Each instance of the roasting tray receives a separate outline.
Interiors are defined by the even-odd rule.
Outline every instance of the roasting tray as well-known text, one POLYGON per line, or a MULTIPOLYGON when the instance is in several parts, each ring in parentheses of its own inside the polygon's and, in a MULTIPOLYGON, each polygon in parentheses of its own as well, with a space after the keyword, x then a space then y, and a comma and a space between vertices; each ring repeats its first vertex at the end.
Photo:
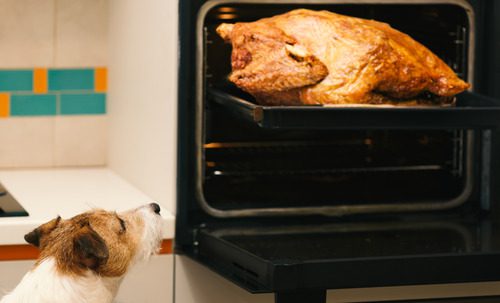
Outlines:
POLYGON ((208 97, 216 103, 240 118, 263 128, 276 129, 360 129, 373 128, 386 129, 494 129, 500 126, 500 101, 471 92, 465 92, 456 96, 455 106, 439 107, 421 106, 409 107, 375 106, 271 106, 258 105, 249 100, 219 89, 212 88, 208 90, 208 97))

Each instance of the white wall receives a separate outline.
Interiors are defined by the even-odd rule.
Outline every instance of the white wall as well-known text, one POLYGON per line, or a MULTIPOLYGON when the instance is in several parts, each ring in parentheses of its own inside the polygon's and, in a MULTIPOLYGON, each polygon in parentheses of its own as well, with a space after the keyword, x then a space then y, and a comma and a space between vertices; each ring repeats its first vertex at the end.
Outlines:
POLYGON ((0 57, 0 68, 29 68, 35 66, 49 66, 54 64, 55 59, 54 42, 56 38, 55 36, 56 4, 54 0, 0 0, 0 50, 2 54, 0 57))
POLYGON ((107 66, 107 34, 108 0, 0 0, 0 49, 2 56, 0 56, 0 68, 64 67, 74 67, 107 66))
POLYGON ((177 96, 176 92, 177 64, 177 0, 111 0, 110 5, 108 114, 109 119, 108 162, 110 167, 157 202, 172 212, 175 211, 176 168, 177 96))
MULTIPOLYGON (((108 0, 0 0, 0 69, 65 68, 105 67, 107 63, 108 17, 108 0)), ((102 166, 106 164, 107 149, 106 126, 106 115, 58 116, 33 116, 0 118, 0 168, 83 166, 102 166)))

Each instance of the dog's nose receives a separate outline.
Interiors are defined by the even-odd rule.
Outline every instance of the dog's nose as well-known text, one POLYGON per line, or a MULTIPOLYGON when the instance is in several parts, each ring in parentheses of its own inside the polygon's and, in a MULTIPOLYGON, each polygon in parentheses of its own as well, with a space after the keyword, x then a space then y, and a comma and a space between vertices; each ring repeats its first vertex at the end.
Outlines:
POLYGON ((159 205, 156 203, 151 203, 150 206, 153 211, 157 214, 160 214, 160 210, 161 210, 159 205))

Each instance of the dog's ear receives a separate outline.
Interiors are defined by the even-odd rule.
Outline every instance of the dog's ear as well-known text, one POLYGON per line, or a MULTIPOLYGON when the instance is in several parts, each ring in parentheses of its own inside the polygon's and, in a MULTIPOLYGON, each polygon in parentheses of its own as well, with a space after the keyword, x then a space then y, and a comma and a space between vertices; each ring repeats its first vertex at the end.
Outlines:
POLYGON ((25 241, 37 247, 39 247, 41 238, 51 233, 58 225, 61 219, 60 215, 58 217, 48 222, 43 224, 32 231, 28 233, 24 236, 25 241))
POLYGON ((103 238, 92 229, 89 224, 83 226, 75 237, 73 241, 74 249, 75 254, 79 265, 93 270, 97 269, 100 265, 106 263, 109 256, 109 252, 106 244, 103 238))

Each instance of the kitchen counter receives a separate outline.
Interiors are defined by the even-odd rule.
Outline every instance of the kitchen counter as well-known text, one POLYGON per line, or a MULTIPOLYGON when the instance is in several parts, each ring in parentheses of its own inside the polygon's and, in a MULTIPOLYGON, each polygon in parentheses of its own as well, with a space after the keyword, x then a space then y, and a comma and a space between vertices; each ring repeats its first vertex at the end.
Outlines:
MULTIPOLYGON (((59 215, 64 219, 94 208, 100 208, 119 211, 130 209, 154 201, 111 170, 106 168, 82 168, 78 169, 50 169, 28 170, 0 170, 0 182, 25 209, 30 215, 26 217, 0 217, 0 245, 26 244, 23 237, 28 232, 59 215)), ((161 212, 164 222, 164 239, 172 239, 174 235, 174 216, 163 207, 161 212)))

